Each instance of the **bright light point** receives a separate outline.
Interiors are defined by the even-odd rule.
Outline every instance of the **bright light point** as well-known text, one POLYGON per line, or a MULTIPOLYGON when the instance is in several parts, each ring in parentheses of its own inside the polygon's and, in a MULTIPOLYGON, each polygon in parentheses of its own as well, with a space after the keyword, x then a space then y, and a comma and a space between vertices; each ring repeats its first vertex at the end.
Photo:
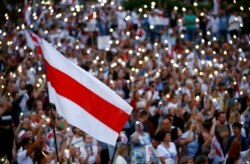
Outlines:
POLYGON ((192 4, 196 7, 199 5, 197 4, 199 3, 195 2, 192 4))
POLYGON ((183 12, 186 12, 186 8, 184 6, 182 9, 183 12))
POLYGON ((195 74, 199 73, 198 72, 198 69, 196 67, 194 70, 195 74))
POLYGON ((150 29, 154 29, 154 25, 150 25, 150 29))
POLYGON ((181 59, 182 55, 180 54, 178 54, 177 57, 179 59, 181 59))
POLYGON ((141 8, 139 8, 138 11, 141 12, 144 10, 141 8))
POLYGON ((174 10, 176 10, 177 12, 178 8, 177 6, 176 6, 174 6, 174 10))
POLYGON ((187 49, 185 51, 186 54, 190 53, 190 51, 191 50, 187 49))
POLYGON ((224 68, 223 67, 223 64, 220 64, 220 69, 224 68))
POLYGON ((129 15, 125 17, 125 20, 128 21, 131 19, 131 16, 129 15))

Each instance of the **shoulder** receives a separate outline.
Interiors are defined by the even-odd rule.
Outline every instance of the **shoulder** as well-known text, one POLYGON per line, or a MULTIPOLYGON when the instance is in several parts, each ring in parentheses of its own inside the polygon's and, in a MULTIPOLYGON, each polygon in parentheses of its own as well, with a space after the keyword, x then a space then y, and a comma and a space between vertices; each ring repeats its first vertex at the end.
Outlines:
POLYGON ((23 150, 23 151, 18 152, 17 157, 18 159, 22 159, 26 158, 26 156, 27 150, 23 150))

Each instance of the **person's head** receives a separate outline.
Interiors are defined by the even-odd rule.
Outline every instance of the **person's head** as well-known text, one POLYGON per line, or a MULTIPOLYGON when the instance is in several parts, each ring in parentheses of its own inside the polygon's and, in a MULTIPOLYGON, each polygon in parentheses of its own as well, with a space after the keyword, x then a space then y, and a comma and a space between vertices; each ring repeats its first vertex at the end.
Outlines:
POLYGON ((172 122, 171 118, 167 116, 163 118, 165 119, 162 120, 162 129, 165 130, 170 131, 171 130, 172 122))
POLYGON ((22 147, 24 149, 28 149, 32 144, 33 143, 31 138, 29 137, 24 137, 20 142, 19 144, 21 148, 22 147))
POLYGON ((230 111, 229 122, 230 123, 238 122, 240 119, 240 115, 239 111, 235 111, 235 110, 231 112, 230 111))
POLYGON ((154 149, 158 149, 157 148, 161 141, 160 140, 158 137, 159 136, 156 136, 152 137, 151 143, 154 149))
POLYGON ((200 112, 198 112, 195 117, 195 120, 199 122, 203 122, 203 120, 204 118, 202 113, 200 112))
POLYGON ((204 131, 209 132, 211 128, 212 125, 210 121, 207 120, 202 123, 202 127, 204 131))
POLYGON ((129 150, 129 146, 126 144, 122 144, 118 146, 117 153, 118 155, 125 156, 128 154, 129 150))
POLYGON ((236 136, 241 134, 241 132, 242 124, 239 122, 234 122, 232 125, 233 130, 234 134, 235 136, 236 134, 236 136))
POLYGON ((136 121, 135 124, 135 131, 140 132, 138 133, 142 133, 144 128, 143 123, 140 121, 136 121))
POLYGON ((188 156, 184 156, 180 158, 180 164, 194 164, 193 159, 192 157, 188 156))
POLYGON ((161 133, 161 137, 160 138, 162 139, 159 139, 163 142, 167 142, 165 143, 171 142, 171 133, 167 131, 165 131, 161 133))
POLYGON ((155 88, 155 83, 156 82, 152 81, 149 83, 149 87, 154 90, 155 88))
POLYGON ((218 122, 223 125, 224 123, 225 125, 226 119, 226 113, 222 111, 218 113, 218 122))
POLYGON ((186 93, 185 92, 182 96, 182 101, 183 103, 187 103, 190 102, 190 96, 186 93))
POLYGON ((140 110, 142 111, 139 111, 137 116, 139 120, 143 122, 147 120, 148 118, 148 113, 144 110, 140 110))
POLYGON ((87 134, 85 136, 84 142, 87 144, 92 144, 93 140, 93 137, 87 134))
POLYGON ((208 164, 209 161, 208 160, 207 156, 203 155, 198 155, 195 160, 195 164, 208 164))
POLYGON ((43 102, 41 100, 37 99, 35 102, 35 108, 37 111, 42 110, 43 110, 43 102))

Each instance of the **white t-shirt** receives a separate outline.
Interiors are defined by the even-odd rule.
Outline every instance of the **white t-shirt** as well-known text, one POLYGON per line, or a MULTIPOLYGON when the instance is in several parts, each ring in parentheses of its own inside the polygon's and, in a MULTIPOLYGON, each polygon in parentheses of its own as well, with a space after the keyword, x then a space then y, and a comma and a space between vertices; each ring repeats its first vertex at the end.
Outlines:
POLYGON ((114 163, 115 164, 127 164, 127 162, 122 156, 118 155, 114 163))
MULTIPOLYGON (((91 152, 92 150, 92 155, 89 156, 88 161, 87 163, 90 164, 94 164, 96 162, 96 158, 98 153, 98 147, 96 145, 92 145, 91 152)), ((80 146, 81 156, 84 160, 87 158, 88 152, 89 151, 91 150, 86 150, 85 145, 85 143, 81 148, 80 146)))
POLYGON ((33 162, 31 158, 30 157, 26 155, 27 151, 28 150, 24 150, 19 152, 18 151, 17 158, 18 164, 33 164, 33 162))
POLYGON ((177 152, 175 144, 172 142, 170 142, 170 147, 168 148, 161 143, 162 144, 158 145, 157 150, 157 157, 164 157, 165 161, 169 164, 175 164, 175 160, 177 155, 177 152))

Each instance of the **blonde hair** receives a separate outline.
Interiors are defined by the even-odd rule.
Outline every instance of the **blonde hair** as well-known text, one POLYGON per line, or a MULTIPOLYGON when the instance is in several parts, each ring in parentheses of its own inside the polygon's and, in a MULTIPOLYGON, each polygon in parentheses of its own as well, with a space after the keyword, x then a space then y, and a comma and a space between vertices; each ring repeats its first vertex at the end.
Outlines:
POLYGON ((229 123, 233 123, 236 122, 236 117, 240 117, 240 115, 239 111, 235 111, 235 110, 231 112, 230 111, 229 122, 229 123))
POLYGON ((117 155, 125 156, 124 155, 126 152, 127 154, 129 150, 129 146, 125 144, 121 144, 120 146, 119 144, 117 151, 117 155))

